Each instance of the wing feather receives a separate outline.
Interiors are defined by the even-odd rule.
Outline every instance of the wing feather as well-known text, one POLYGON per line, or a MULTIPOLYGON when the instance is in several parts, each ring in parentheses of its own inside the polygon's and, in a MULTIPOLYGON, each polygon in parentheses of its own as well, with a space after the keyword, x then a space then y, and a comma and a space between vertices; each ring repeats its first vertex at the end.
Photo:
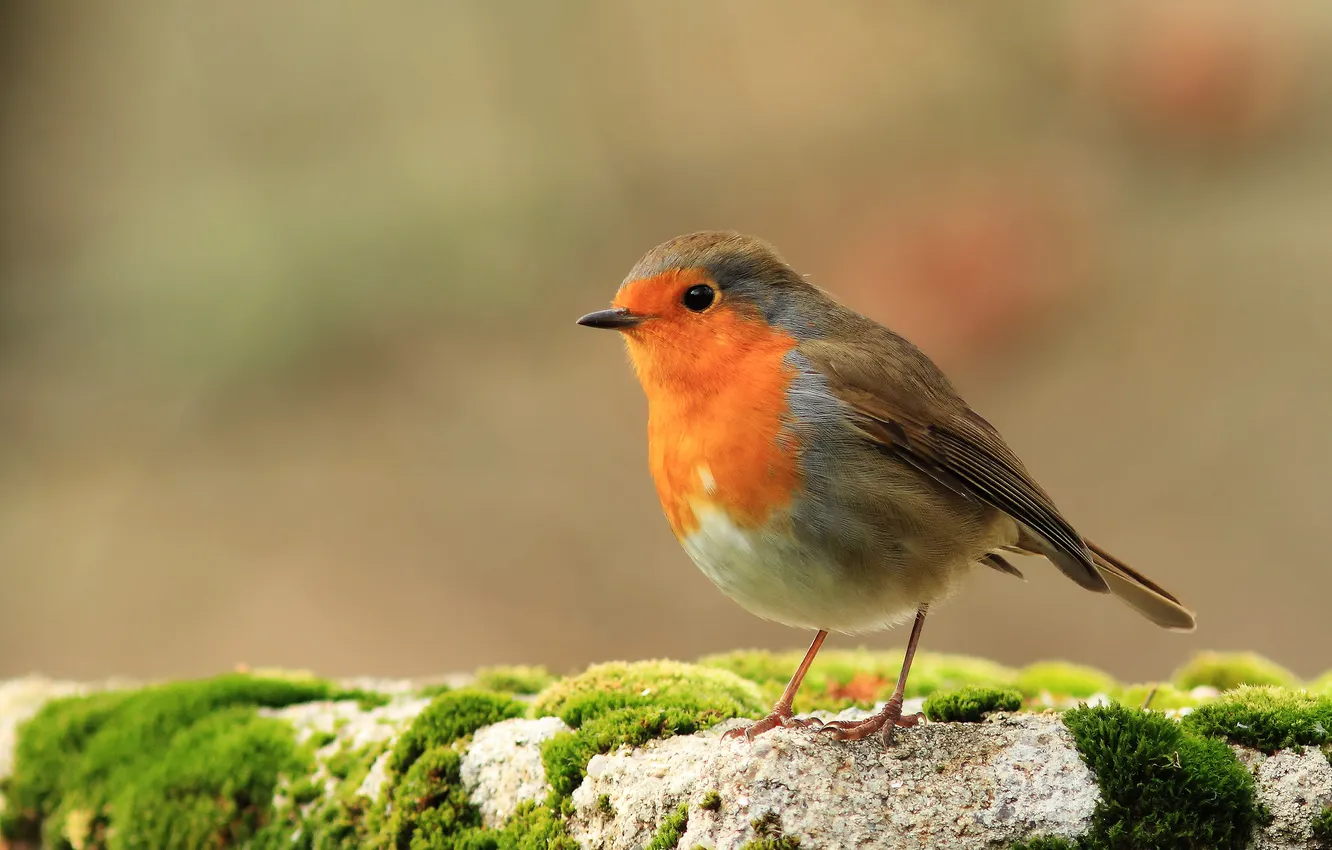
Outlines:
POLYGON ((1033 539, 1038 553, 1048 556, 1062 572, 1085 588, 1103 593, 1109 589, 1081 535, 1069 524, 989 423, 973 412, 945 385, 921 380, 910 397, 901 388, 908 385, 902 376, 885 371, 892 366, 878 361, 861 348, 813 341, 801 345, 801 351, 828 380, 831 391, 853 410, 853 424, 865 438, 885 452, 909 464, 953 490, 1008 514, 1033 539))

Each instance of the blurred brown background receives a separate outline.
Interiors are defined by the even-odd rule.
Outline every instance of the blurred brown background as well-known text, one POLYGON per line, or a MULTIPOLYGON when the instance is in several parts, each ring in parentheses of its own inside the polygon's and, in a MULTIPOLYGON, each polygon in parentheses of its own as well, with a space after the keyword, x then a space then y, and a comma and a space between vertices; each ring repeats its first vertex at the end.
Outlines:
MULTIPOLYGON (((1009 663, 1060 656, 1133 677, 1161 676, 1196 648, 1254 648, 1306 675, 1327 668, 1332 569, 1325 545, 1332 501, 1332 5, 1323 0, 992 4, 743 2, 334 4, 302 2, 55 4, 9 0, 0 52, 0 674, 175 676, 210 673, 243 661, 342 673, 425 674, 506 661, 568 668, 611 657, 691 656, 743 646, 802 647, 809 636, 758 621, 713 590, 671 539, 646 472, 644 402, 615 338, 574 327, 576 316, 605 305, 633 260, 663 238, 717 226, 765 235, 804 273, 933 353, 1086 532, 1197 606, 1201 627, 1193 637, 1160 632, 1111 600, 1088 595, 1033 561, 1026 585, 985 571, 930 623, 926 648, 985 654, 1009 663)), ((835 645, 897 646, 903 633, 835 639, 835 645)))

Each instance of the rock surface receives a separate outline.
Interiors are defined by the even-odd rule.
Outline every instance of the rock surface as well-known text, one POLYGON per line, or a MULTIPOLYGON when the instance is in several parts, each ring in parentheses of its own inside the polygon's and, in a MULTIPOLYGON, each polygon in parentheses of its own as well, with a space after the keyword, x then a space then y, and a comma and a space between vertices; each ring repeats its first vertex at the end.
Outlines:
POLYGON ((537 802, 544 798, 549 790, 541 757, 541 744, 559 732, 569 731, 569 727, 558 718, 546 717, 535 719, 512 719, 478 730, 461 761, 461 777, 472 804, 479 808, 486 826, 497 827, 513 814, 519 803, 527 801, 537 802))
POLYGON ((649 842, 656 825, 683 803, 689 804, 688 828, 680 842, 681 847, 735 847, 755 838, 754 820, 812 847, 959 848, 1003 844, 1038 835, 1074 836, 1086 830, 1099 794, 1093 778, 1055 715, 1007 716, 982 725, 938 724, 900 731, 896 745, 887 751, 876 737, 846 744, 805 731, 776 730, 752 742, 718 740, 720 731, 653 742, 645 748, 592 758, 584 784, 572 795, 577 811, 571 833, 588 847, 637 848, 649 842), (702 806, 707 793, 716 791, 721 805, 714 812, 702 806), (613 816, 601 804, 603 794, 608 797, 613 816))
POLYGON ((1282 751, 1270 756, 1235 746, 1238 758, 1255 774, 1258 800, 1267 807, 1274 821, 1258 833, 1250 844, 1250 850, 1275 850, 1292 847, 1315 847, 1312 826, 1313 819, 1327 807, 1332 806, 1332 763, 1317 749, 1306 749, 1302 752, 1282 751))

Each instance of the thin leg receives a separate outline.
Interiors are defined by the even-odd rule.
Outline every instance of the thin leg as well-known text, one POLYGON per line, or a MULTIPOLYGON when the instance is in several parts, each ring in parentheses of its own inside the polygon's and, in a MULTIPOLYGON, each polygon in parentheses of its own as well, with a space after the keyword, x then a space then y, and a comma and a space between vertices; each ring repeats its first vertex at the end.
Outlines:
POLYGON ((809 725, 810 721, 797 721, 793 715, 793 701, 815 657, 828 633, 826 630, 819 630, 814 638, 801 663, 796 670, 770 714, 764 718, 749 726, 729 730, 722 739, 736 738, 742 735, 751 740, 756 736, 779 726, 790 727, 802 727, 809 725))
POLYGON ((818 731, 826 732, 839 740, 858 740, 882 730, 885 746, 890 745, 896 728, 916 726, 921 718, 920 714, 903 718, 902 711, 906 682, 919 640, 928 606, 923 604, 918 610, 908 642, 903 662, 895 688, 887 703, 878 713, 862 721, 839 721, 823 725, 818 731))

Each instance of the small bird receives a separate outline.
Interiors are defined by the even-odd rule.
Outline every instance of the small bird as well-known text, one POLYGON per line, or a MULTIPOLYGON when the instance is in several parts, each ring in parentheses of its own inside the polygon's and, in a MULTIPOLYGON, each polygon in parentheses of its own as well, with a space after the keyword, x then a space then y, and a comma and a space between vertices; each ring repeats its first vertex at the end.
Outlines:
POLYGON ((814 728, 846 741, 882 732, 886 746, 896 727, 916 725, 920 715, 902 717, 906 681, 929 606, 949 595, 975 563, 1021 578, 1004 553, 1040 554, 1084 589, 1115 595, 1159 627, 1192 631, 1196 618, 1171 594, 1085 538, 1069 523, 990 423, 969 408, 937 366, 907 339, 842 305, 798 274, 767 243, 738 233, 711 231, 680 236, 651 249, 629 272, 608 309, 584 315, 577 324, 620 331, 648 400, 649 468, 670 527, 694 563, 723 592, 758 617, 817 632, 806 654, 769 716, 729 734, 751 738, 777 727, 814 728), (896 687, 884 708, 865 720, 826 723, 794 718, 792 706, 799 687, 829 631, 857 635, 898 624, 915 615, 896 687))

